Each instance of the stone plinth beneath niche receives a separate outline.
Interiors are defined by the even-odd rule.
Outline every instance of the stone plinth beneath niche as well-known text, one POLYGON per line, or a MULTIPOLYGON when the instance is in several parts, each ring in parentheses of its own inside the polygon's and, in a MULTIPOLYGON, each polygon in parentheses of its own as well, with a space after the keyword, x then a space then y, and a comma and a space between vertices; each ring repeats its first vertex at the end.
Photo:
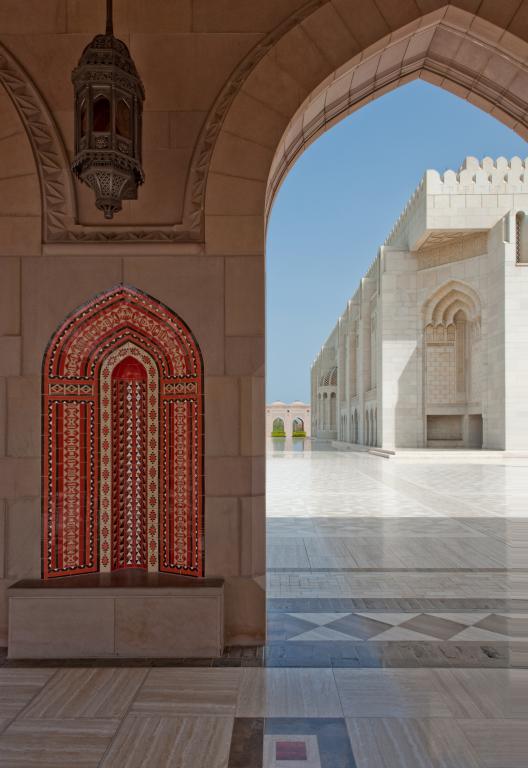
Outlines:
POLYGON ((139 571, 120 571, 109 574, 96 574, 58 578, 51 580, 23 580, 12 585, 8 591, 9 605, 9 629, 8 656, 13 659, 92 658, 172 658, 221 656, 223 649, 223 578, 198 579, 161 574, 149 574, 139 571))

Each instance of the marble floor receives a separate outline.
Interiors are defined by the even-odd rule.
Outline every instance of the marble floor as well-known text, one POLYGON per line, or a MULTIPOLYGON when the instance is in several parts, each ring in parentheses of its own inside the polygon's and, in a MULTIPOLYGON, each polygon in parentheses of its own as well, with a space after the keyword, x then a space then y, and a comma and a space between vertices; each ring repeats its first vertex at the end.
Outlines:
POLYGON ((128 668, 0 669, 0 766, 45 767, 166 768, 270 768, 342 767, 379 768, 526 768, 528 749, 528 669, 375 669, 265 668, 206 668, 134 669, 128 668))
POLYGON ((356 452, 339 452, 309 441, 292 445, 281 441, 270 446, 268 470, 268 643, 265 649, 229 649, 222 659, 192 662, 179 660, 132 663, 9 664, 0 665, 0 767, 205 768, 528 768, 528 461, 465 462, 463 452, 457 464, 396 462, 356 452))
POLYGON ((528 742, 523 734, 528 725, 528 461, 467 457, 461 452, 459 461, 389 461, 360 452, 331 451, 325 444, 272 441, 268 450, 268 626, 267 667, 332 668, 343 712, 345 738, 335 763, 319 754, 313 765, 355 765, 365 768, 464 768, 510 768, 528 765, 528 742))

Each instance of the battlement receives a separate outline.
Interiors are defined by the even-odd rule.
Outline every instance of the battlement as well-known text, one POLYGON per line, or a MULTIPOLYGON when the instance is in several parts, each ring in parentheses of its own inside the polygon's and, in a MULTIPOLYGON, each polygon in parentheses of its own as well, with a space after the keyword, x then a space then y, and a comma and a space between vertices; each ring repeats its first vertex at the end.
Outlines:
MULTIPOLYGON (((442 174, 434 169, 427 170, 398 218, 384 243, 387 246, 407 246, 409 237, 405 237, 413 220, 420 211, 424 213, 429 203, 427 196, 440 196, 433 204, 433 208, 464 208, 495 207, 484 203, 482 199, 473 196, 528 194, 528 157, 524 160, 516 156, 509 160, 503 156, 494 160, 488 156, 481 160, 468 156, 457 171, 447 170, 442 174), (458 203, 454 203, 452 196, 466 196, 458 203)), ((489 201, 497 208, 501 207, 499 199, 489 201)))
MULTIPOLYGON (((419 251, 423 254, 426 250, 472 234, 489 232, 510 210, 528 210, 528 160, 515 156, 509 160, 504 157, 478 159, 468 155, 457 171, 447 170, 442 173, 432 169, 426 171, 384 243, 390 250, 419 251)), ((318 364, 322 360, 323 351, 333 346, 341 331, 348 332, 355 322, 361 322, 362 302, 372 298, 371 286, 376 283, 380 269, 379 253, 374 258, 326 341, 314 364, 318 364)), ((394 253, 383 264, 383 270, 390 271, 391 262, 399 269, 402 265, 394 253)))
POLYGON ((501 193, 528 192, 528 171, 528 157, 525 161, 516 156, 509 160, 501 156, 495 160, 487 156, 481 161, 474 157, 467 156, 457 172, 450 170, 445 171, 442 175, 434 170, 428 170, 424 176, 428 193, 440 194, 455 193, 465 194, 470 193, 501 193))

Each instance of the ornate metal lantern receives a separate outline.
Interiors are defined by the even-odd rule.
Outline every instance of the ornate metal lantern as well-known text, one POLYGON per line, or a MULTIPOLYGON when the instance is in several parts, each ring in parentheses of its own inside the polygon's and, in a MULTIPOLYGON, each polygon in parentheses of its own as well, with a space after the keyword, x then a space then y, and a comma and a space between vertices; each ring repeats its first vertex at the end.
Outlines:
POLYGON ((71 170, 95 192, 97 208, 104 212, 105 218, 110 219, 122 209, 122 199, 137 199, 137 187, 145 180, 141 164, 141 129, 143 102, 145 97, 143 86, 127 46, 113 35, 112 0, 107 0, 107 14, 106 33, 95 37, 84 50, 78 65, 72 73, 75 95, 75 156, 71 170))

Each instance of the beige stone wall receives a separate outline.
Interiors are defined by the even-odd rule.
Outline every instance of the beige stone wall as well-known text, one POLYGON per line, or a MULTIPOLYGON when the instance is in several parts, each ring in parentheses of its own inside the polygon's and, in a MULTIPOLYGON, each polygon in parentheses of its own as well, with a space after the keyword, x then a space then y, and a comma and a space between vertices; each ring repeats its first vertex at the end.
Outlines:
POLYGON ((38 574, 40 563, 40 528, 39 513, 40 474, 39 411, 40 381, 34 370, 24 364, 24 358, 28 353, 29 339, 26 335, 27 310, 31 308, 30 297, 24 294, 24 274, 30 261, 40 259, 40 187, 31 147, 21 121, 6 92, 0 88, 0 643, 6 640, 7 622, 6 589, 16 578, 38 574))
MULTIPOLYGON (((130 47, 146 87, 144 154, 147 183, 109 229, 94 210, 92 192, 70 181, 72 102, 70 75, 84 45, 102 28, 105 0, 0 0, 0 41, 20 62, 13 87, 20 95, 28 72, 32 100, 25 95, 18 106, 32 124, 32 139, 45 193, 42 224, 36 170, 18 117, 2 91, 0 95, 0 345, 0 521, 6 545, 0 552, 1 581, 38 574, 40 525, 39 366, 46 341, 65 314, 97 292, 125 279, 169 304, 193 328, 204 353, 206 380, 206 571, 227 577, 227 642, 262 639, 264 628, 264 273, 265 198, 271 167, 269 206, 286 168, 318 134, 366 101, 414 77, 424 77, 484 107, 525 136, 527 32, 525 22, 528 3, 469 3, 465 0, 404 3, 397 0, 378 2, 347 0, 115 0, 116 32, 130 47)), ((9 62, 0 55, 0 77, 14 81, 9 62)), ((360 363, 366 339, 359 338, 357 381, 366 379, 360 363)), ((389 348, 397 367, 405 358, 405 349, 389 348)), ((364 402, 358 397, 352 404, 362 417, 364 402)))
POLYGON ((264 424, 261 416, 264 410, 264 325, 263 256, 229 255, 212 239, 212 247, 154 245, 148 248, 129 246, 47 246, 41 242, 41 204, 39 182, 28 136, 7 94, 0 89, 0 539, 0 642, 7 642, 6 587, 16 579, 40 576, 40 479, 41 471, 40 418, 41 364, 47 341, 64 316, 99 292, 125 281, 151 294, 175 310, 193 330, 203 353, 205 373, 205 488, 206 574, 226 577, 226 642, 254 642, 264 637, 264 424))

